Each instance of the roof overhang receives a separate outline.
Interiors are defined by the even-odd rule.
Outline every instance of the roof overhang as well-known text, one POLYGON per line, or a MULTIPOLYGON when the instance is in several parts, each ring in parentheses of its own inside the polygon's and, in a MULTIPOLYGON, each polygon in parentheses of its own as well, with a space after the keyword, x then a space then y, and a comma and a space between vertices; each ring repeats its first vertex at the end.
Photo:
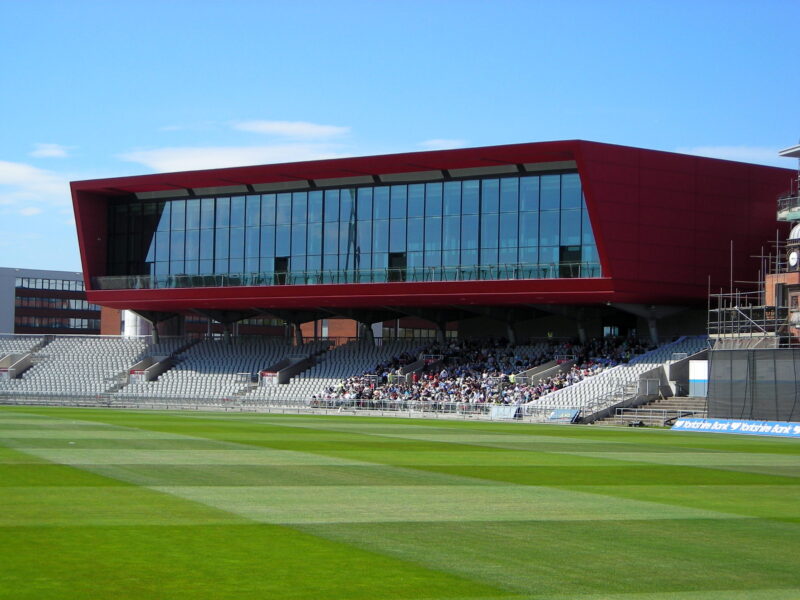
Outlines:
POLYGON ((796 158, 800 158, 800 144, 780 151, 779 155, 783 157, 796 158))

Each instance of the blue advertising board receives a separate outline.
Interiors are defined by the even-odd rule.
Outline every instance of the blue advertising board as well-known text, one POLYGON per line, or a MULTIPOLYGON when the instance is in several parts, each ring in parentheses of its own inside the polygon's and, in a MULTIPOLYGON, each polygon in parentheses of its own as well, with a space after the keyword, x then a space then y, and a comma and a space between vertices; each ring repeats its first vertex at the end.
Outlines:
POLYGON ((670 430, 675 431, 685 431, 707 433, 724 433, 750 435, 772 436, 800 438, 800 423, 772 421, 762 421, 700 418, 684 418, 677 420, 670 430))

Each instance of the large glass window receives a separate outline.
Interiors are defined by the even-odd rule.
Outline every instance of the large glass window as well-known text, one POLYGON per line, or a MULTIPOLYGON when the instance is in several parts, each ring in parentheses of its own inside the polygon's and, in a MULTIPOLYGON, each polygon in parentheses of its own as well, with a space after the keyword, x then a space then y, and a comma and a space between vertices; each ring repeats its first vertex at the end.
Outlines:
POLYGON ((417 217, 423 217, 425 213, 425 185, 423 184, 408 185, 408 215, 409 219, 417 217))
POLYGON ((443 188, 442 183, 430 183, 425 185, 425 215, 437 217, 442 215, 442 198, 443 188))
POLYGON ((191 199, 187 201, 186 218, 186 229, 200 229, 201 201, 198 199, 191 199))
POLYGON ((308 194, 305 192, 297 192, 292 195, 292 223, 299 224, 305 224, 308 210, 308 194))
POLYGON ((452 181, 444 183, 444 215, 461 215, 461 181, 452 181))
POLYGON ((245 229, 241 227, 237 227, 235 228, 231 228, 230 233, 230 258, 244 258, 244 235, 245 229))
POLYGON ((235 197, 231 199, 231 212, 230 221, 231 227, 243 227, 245 224, 245 197, 235 197))
POLYGON ((215 228, 225 228, 230 226, 230 198, 216 198, 216 215, 215 228))
POLYGON ((320 223, 323 219, 323 191, 312 191, 308 193, 308 223, 320 223))
POLYGON ((246 200, 246 227, 258 227, 260 223, 261 201, 261 196, 248 196, 246 200))
POLYGON ((326 190, 324 198, 324 222, 329 223, 338 221, 339 209, 339 190, 326 190))
POLYGON ((261 224, 270 226, 275 224, 276 197, 273 193, 262 197, 261 214, 261 224))
POLYGON ((391 204, 390 217, 393 219, 405 219, 407 215, 407 186, 403 185, 391 186, 391 204))
MULTIPOLYGON (((314 270, 323 282, 341 281, 336 270, 363 271, 350 277, 352 281, 386 281, 390 274, 380 272, 392 261, 404 260, 408 280, 441 280, 514 276, 547 277, 601 276, 597 249, 578 174, 569 172, 389 185, 210 198, 120 203, 109 206, 108 274, 155 276, 151 285, 172 285, 169 274, 230 274, 239 278, 218 285, 239 285, 241 273, 262 273, 261 281, 271 282, 276 259, 290 271, 314 270), (503 269, 503 265, 518 265, 513 269, 503 269)), ((298 278, 286 277, 286 284, 306 282, 311 276, 300 272, 298 278)))
POLYGON ((478 213, 479 207, 479 200, 480 182, 477 180, 467 180, 462 182, 462 195, 461 210, 462 214, 474 214, 478 213))
POLYGON ((374 189, 374 219, 389 219, 389 187, 378 187, 374 189))
POLYGON ((276 200, 276 223, 279 225, 286 225, 291 223, 292 193, 284 193, 282 194, 278 194, 276 200))
POLYGON ((519 178, 516 177, 512 178, 505 178, 500 180, 500 212, 507 213, 515 213, 519 207, 519 178))
POLYGON ((545 175, 540 178, 541 183, 540 190, 540 208, 542 211, 551 210, 558 210, 560 207, 560 187, 561 175, 545 175))
POLYGON ((484 214, 491 213, 495 213, 499 211, 499 180, 495 179, 482 180, 482 199, 481 212, 484 214))

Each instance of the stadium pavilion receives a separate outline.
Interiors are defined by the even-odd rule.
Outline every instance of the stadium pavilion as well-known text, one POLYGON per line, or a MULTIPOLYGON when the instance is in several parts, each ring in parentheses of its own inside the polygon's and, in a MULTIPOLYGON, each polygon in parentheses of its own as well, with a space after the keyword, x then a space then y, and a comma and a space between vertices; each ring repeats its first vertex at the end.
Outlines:
MULTIPOLYGON (((244 322, 267 334, 283 321, 292 325, 297 336, 437 334, 496 335, 515 339, 550 336, 587 338, 612 333, 658 337, 705 332, 707 294, 734 281, 754 280, 761 246, 776 235, 775 198, 790 185, 792 170, 577 140, 571 140, 218 169, 73 182, 71 186, 88 301, 160 325, 162 333, 182 333, 206 318, 228 332, 244 322)), ((120 334, 120 318, 108 310, 101 324, 102 333, 120 334)))

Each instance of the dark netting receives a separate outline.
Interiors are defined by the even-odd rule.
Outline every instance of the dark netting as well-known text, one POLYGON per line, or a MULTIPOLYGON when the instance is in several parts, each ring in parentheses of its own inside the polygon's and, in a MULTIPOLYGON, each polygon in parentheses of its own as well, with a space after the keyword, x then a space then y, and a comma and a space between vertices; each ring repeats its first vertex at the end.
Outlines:
POLYGON ((797 365, 800 360, 800 349, 749 349, 745 350, 721 350, 709 352, 710 370, 708 393, 708 416, 714 418, 723 418, 784 421, 800 421, 800 370, 797 365))

